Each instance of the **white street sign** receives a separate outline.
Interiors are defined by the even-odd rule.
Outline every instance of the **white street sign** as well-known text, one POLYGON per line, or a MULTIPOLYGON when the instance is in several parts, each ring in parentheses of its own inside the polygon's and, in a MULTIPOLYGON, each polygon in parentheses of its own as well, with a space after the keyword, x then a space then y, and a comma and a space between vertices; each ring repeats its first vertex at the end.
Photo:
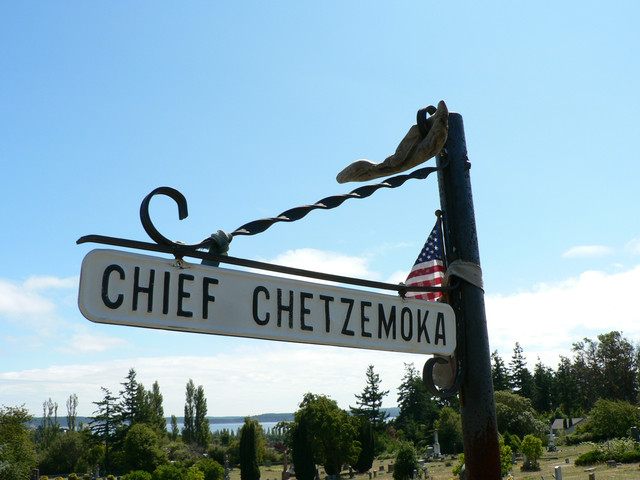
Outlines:
POLYGON ((309 282, 208 266, 113 250, 99 249, 88 253, 82 264, 79 295, 79 308, 84 316, 94 322, 213 334, 413 353, 452 355, 456 346, 455 314, 449 305, 309 282))

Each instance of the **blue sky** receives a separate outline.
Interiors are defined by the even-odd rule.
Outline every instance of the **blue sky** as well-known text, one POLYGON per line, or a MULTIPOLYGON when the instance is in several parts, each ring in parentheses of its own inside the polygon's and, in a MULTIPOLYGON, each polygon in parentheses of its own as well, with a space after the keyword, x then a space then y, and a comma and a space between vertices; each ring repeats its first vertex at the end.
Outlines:
MULTIPOLYGON (((363 389, 366 366, 372 363, 390 392, 385 404, 393 407, 406 361, 422 368, 422 356, 157 331, 90 323, 77 310, 77 291, 81 260, 96 245, 75 243, 79 237, 91 233, 148 241, 138 217, 140 201, 155 187, 166 185, 179 189, 188 199, 190 217, 180 222, 172 201, 155 197, 150 212, 161 233, 192 244, 220 229, 230 232, 244 223, 356 188, 359 184, 337 185, 335 175, 358 157, 379 161, 394 151, 421 107, 443 100, 464 119, 485 287, 490 344, 509 360, 516 341, 521 343, 532 369, 538 357, 555 369, 560 355, 569 355, 572 342, 616 329, 636 343, 640 338, 640 315, 634 301, 640 281, 640 241, 638 183, 639 42, 637 2, 524 3, 430 2, 148 2, 6 2, 0 5, 0 146, 3 261, 0 274, 0 404, 25 405, 36 415, 49 396, 62 407, 71 393, 78 393, 80 414, 91 415, 102 385, 116 391, 132 366, 146 387, 158 379, 168 414, 181 414, 188 378, 205 387, 212 416, 294 411, 306 391, 328 394, 346 409, 363 389)), ((238 237, 231 243, 230 255, 385 281, 403 281, 434 222, 433 211, 439 208, 436 179, 431 177, 326 211, 314 211, 298 223, 277 225, 256 237, 238 237)))

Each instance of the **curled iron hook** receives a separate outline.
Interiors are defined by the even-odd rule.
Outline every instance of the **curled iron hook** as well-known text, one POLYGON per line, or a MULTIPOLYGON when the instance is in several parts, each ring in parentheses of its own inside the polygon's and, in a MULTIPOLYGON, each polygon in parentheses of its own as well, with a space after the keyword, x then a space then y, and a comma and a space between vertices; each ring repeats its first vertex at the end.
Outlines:
POLYGON ((456 367, 455 376, 452 384, 443 390, 436 386, 433 379, 433 371, 436 364, 444 365, 450 362, 445 357, 435 356, 426 361, 423 370, 423 381, 428 391, 433 395, 440 398, 446 398, 455 395, 461 387, 463 375, 462 374, 462 365, 458 358, 456 360, 456 367))
POLYGON ((214 240, 210 237, 197 244, 191 245, 186 245, 176 242, 170 240, 164 236, 156 229, 151 220, 149 212, 150 199, 156 195, 164 195, 168 196, 174 200, 178 206, 179 219, 182 220, 188 216, 188 212, 187 201, 183 194, 174 188, 165 186, 156 188, 143 199, 140 208, 140 218, 144 229, 151 239, 160 245, 175 246, 197 249, 210 247, 214 240))

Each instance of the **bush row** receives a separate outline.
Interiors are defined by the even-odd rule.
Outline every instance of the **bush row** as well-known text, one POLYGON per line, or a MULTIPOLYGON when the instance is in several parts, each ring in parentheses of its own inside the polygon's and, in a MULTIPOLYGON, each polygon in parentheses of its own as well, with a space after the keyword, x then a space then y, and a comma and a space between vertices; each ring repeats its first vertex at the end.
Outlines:
POLYGON ((603 443, 597 444, 591 443, 592 449, 577 458, 575 464, 579 466, 591 465, 605 462, 612 460, 622 463, 633 463, 640 462, 640 444, 629 439, 615 439, 603 443))

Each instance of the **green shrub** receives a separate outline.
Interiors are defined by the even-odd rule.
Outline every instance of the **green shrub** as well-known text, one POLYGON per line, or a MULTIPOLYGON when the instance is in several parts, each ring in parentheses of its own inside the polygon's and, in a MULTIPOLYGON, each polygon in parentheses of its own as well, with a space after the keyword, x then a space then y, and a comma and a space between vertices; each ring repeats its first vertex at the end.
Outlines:
POLYGON ((123 477, 122 476, 122 480, 152 480, 152 475, 148 472, 141 470, 135 470, 137 471, 132 471, 127 474, 123 477))
POLYGON ((597 450, 591 450, 579 456, 575 461, 575 466, 584 466, 596 464, 604 461, 601 452, 597 450))
POLYGON ((413 475, 413 471, 420 468, 417 459, 417 455, 413 444, 404 441, 399 448, 396 455, 393 474, 392 475, 394 480, 409 480, 413 475))
POLYGON ((513 453, 512 448, 508 445, 501 445, 500 447, 501 469, 502 475, 506 476, 512 468, 513 464, 513 453))
POLYGON ((615 439, 612 439, 598 445, 597 448, 604 456, 609 457, 606 459, 617 459, 627 452, 633 452, 636 448, 636 444, 633 440, 626 438, 619 438, 615 439))
POLYGON ((107 480, 116 480, 116 477, 112 474, 111 474, 107 476, 107 480))
POLYGON ((183 480, 204 480, 205 478, 204 473, 194 465, 194 466, 189 467, 186 471, 183 477, 183 480))
POLYGON ((511 447, 512 451, 515 452, 519 452, 521 449, 522 440, 516 435, 515 434, 510 436, 510 441, 508 442, 507 443, 505 438, 505 445, 511 447))
POLYGON ((454 475, 459 475, 463 466, 465 462, 465 460, 464 453, 458 455, 458 464, 453 468, 452 473, 454 475))
POLYGON ((620 455, 620 456, 616 458, 616 460, 622 463, 635 463, 640 462, 640 451, 638 450, 633 450, 635 451, 625 452, 620 455))
POLYGON ((224 468, 216 461, 210 458, 206 458, 198 462, 196 466, 203 472, 205 480, 221 480, 224 478, 225 472, 224 468))
POLYGON ((41 476, 40 475, 40 480, 49 480, 49 477, 45 475, 41 476))
POLYGON ((75 473, 71 473, 70 475, 69 473, 68 480, 78 480, 78 475, 75 473))
POLYGON ((89 473, 85 473, 84 475, 83 473, 83 480, 91 480, 91 475, 89 473))
POLYGON ((608 460, 614 460, 623 463, 631 463, 640 462, 640 452, 639 445, 631 439, 615 439, 599 444, 585 443, 592 448, 587 452, 576 459, 575 464, 579 466, 587 465, 591 465, 604 462, 608 460))
POLYGON ((183 480, 182 470, 178 467, 169 463, 168 465, 161 465, 155 469, 152 475, 152 480, 183 480))
POLYGON ((526 462, 522 465, 521 470, 526 471, 538 471, 540 468, 537 460, 541 457, 543 452, 541 440, 533 435, 529 434, 524 437, 521 444, 522 453, 526 456, 526 462))

